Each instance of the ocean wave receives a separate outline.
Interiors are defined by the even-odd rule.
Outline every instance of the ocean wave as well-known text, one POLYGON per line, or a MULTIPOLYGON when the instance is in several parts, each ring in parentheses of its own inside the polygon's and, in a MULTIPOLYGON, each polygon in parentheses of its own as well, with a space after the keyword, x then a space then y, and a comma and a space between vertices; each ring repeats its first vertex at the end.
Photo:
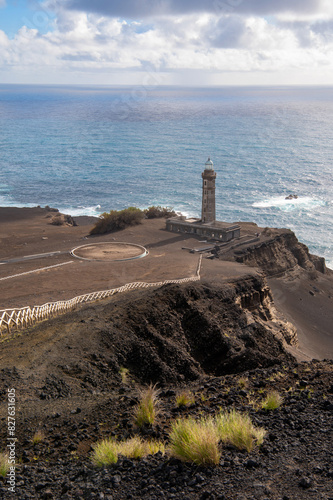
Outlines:
POLYGON ((257 202, 253 203, 251 207, 260 208, 277 208, 284 211, 290 211, 296 209, 301 209, 310 210, 316 207, 322 206, 326 205, 326 202, 322 200, 312 198, 308 196, 301 196, 297 198, 288 199, 284 196, 278 196, 270 198, 257 202))
POLYGON ((8 196, 4 196, 0 195, 0 206, 2 207, 6 207, 25 208, 30 208, 37 207, 38 205, 38 203, 23 203, 17 202, 10 197, 8 196))
POLYGON ((71 215, 72 217, 85 216, 91 216, 98 217, 103 211, 101 205, 97 205, 95 206, 90 206, 84 207, 86 206, 70 207, 57 207, 61 213, 65 213, 71 215))

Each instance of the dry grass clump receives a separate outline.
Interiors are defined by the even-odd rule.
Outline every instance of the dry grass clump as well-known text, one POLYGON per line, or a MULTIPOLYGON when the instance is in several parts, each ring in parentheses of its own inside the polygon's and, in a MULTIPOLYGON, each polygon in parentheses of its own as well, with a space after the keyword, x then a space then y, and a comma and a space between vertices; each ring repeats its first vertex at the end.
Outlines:
POLYGON ((5 477, 7 474, 10 468, 10 466, 8 460, 8 455, 5 453, 0 453, 0 476, 5 477))
POLYGON ((194 404, 195 400, 195 398, 192 392, 185 390, 181 392, 176 396, 176 403, 177 407, 180 407, 189 405, 194 404))
POLYGON ((118 443, 118 454, 124 456, 128 458, 138 459, 148 455, 152 455, 160 452, 164 454, 165 452, 165 447, 163 442, 157 441, 145 441, 139 437, 133 437, 128 440, 118 443))
POLYGON ((43 431, 41 430, 37 430, 34 434, 31 440, 34 445, 37 444, 39 444, 45 437, 45 435, 43 431))
POLYGON ((248 385, 248 378, 244 377, 240 377, 237 382, 239 387, 242 388, 246 388, 248 385))
POLYGON ((112 439, 104 439, 93 446, 94 450, 91 457, 92 463, 97 466, 100 467, 111 465, 117 463, 118 459, 118 446, 116 442, 112 439))
POLYGON ((195 464, 205 466, 218 464, 220 459, 219 442, 219 438, 216 426, 212 419, 206 419, 196 420, 191 417, 186 419, 179 419, 172 424, 170 435, 170 452, 172 456, 184 461, 194 462, 195 464))
POLYGON ((158 413, 158 392, 152 384, 148 387, 140 392, 140 400, 136 409, 135 418, 135 422, 137 426, 141 427, 145 425, 153 425, 154 422, 158 413))
POLYGON ((119 454, 128 458, 139 459, 148 455, 152 455, 160 452, 164 454, 165 452, 165 448, 164 443, 157 441, 145 441, 139 437, 133 437, 125 441, 117 442, 112 439, 106 439, 96 444, 93 452, 91 458, 93 464, 100 467, 111 465, 117 463, 119 454))
POLYGON ((232 409, 229 413, 221 413, 215 417, 219 437, 223 443, 224 442, 231 444, 239 449, 245 449, 249 452, 253 450, 253 448, 262 444, 266 431, 262 428, 256 428, 253 424, 249 416, 245 414, 242 414, 232 409))
POLYGON ((119 373, 121 377, 121 379, 123 384, 127 384, 128 382, 129 373, 129 369, 124 367, 120 367, 119 373))
POLYGON ((276 391, 273 391, 268 393, 266 397, 263 401, 261 405, 263 409, 268 410, 273 410, 278 409, 281 405, 283 401, 283 397, 276 391))

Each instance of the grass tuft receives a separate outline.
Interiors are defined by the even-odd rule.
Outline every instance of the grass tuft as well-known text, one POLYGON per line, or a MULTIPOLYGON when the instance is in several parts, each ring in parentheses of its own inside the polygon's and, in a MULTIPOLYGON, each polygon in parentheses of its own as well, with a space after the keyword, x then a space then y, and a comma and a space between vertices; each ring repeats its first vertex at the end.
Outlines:
POLYGON ((191 418, 179 419, 172 424, 170 435, 170 451, 171 455, 183 461, 187 461, 204 466, 218 464, 220 459, 219 445, 219 438, 217 430, 212 419, 202 419, 197 421, 191 418))
POLYGON ((31 440, 34 445, 37 444, 39 444, 45 437, 45 435, 43 431, 41 430, 37 430, 33 436, 31 440))
POLYGON ((256 428, 247 414, 242 414, 232 409, 229 413, 221 413, 216 416, 216 423, 219 436, 222 442, 225 442, 231 444, 239 449, 245 449, 249 452, 253 450, 253 448, 262 444, 266 431, 262 428, 256 428))
POLYGON ((176 403, 177 407, 180 407, 194 404, 195 400, 194 394, 189 391, 185 390, 181 392, 176 396, 176 403))
POLYGON ((112 439, 106 439, 94 445, 94 450, 91 456, 92 463, 97 466, 101 467, 111 465, 117 463, 119 454, 128 458, 139 459, 148 455, 153 455, 159 452, 163 454, 165 453, 165 448, 164 443, 155 440, 145 441, 139 437, 133 437, 125 441, 117 442, 112 439))
POLYGON ((145 425, 153 425, 154 422, 158 413, 158 392, 152 384, 149 387, 140 392, 140 400, 136 410, 135 418, 135 422, 138 427, 142 427, 145 425))
POLYGON ((239 387, 243 389, 247 387, 248 385, 248 378, 244 377, 240 377, 237 382, 239 387))
POLYGON ((8 455, 5 453, 0 453, 0 476, 5 477, 7 474, 10 468, 10 466, 8 460, 8 455))
POLYGON ((161 452, 164 454, 165 450, 164 444, 162 442, 151 440, 153 441, 144 441, 141 437, 136 436, 125 441, 118 443, 118 454, 128 458, 139 459, 148 455, 152 455, 161 452))
POLYGON ((101 467, 109 465, 116 464, 118 460, 118 446, 116 442, 112 439, 104 439, 96 444, 93 448, 94 448, 91 458, 93 464, 99 467, 101 467))
POLYGON ((123 384, 127 384, 129 380, 128 381, 129 373, 129 369, 124 367, 120 367, 119 373, 121 377, 122 382, 123 384))
POLYGON ((278 409, 281 405, 283 401, 283 397, 276 391, 273 391, 268 393, 266 397, 263 401, 262 404, 262 408, 265 410, 273 410, 278 409))
POLYGON ((139 437, 134 437, 128 440, 118 443, 117 448, 119 454, 129 458, 137 459, 141 458, 146 455, 146 445, 144 441, 139 437))
POLYGON ((164 455, 165 453, 165 446, 163 442, 159 441, 152 440, 146 442, 147 450, 148 451, 147 454, 150 455, 154 455, 160 452, 161 453, 164 455))

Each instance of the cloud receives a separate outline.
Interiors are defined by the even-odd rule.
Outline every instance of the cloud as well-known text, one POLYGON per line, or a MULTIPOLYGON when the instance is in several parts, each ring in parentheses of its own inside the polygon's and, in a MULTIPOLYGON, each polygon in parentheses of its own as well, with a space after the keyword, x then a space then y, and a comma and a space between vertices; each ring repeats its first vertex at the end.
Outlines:
POLYGON ((97 13, 114 17, 118 17, 136 19, 147 17, 152 17, 170 15, 179 15, 195 13, 210 13, 215 15, 219 15, 230 12, 236 12, 240 14, 258 15, 263 16, 272 15, 280 13, 316 13, 322 9, 324 0, 210 0, 163 0, 159 1, 153 0, 93 0, 67 0, 65 2, 58 0, 54 0, 54 4, 59 6, 64 5, 67 9, 72 10, 97 13))
MULTIPOLYGON (((193 12, 193 5, 212 5, 197 1, 189 2, 180 1, 178 9, 187 12, 177 15, 166 15, 152 19, 130 20, 130 16, 112 16, 105 13, 87 12, 82 11, 84 2, 75 0, 82 7, 77 10, 67 10, 59 7, 52 31, 42 35, 37 29, 22 28, 12 40, 0 31, 0 68, 2 75, 15 75, 12 81, 62 82, 129 83, 147 80, 152 73, 156 82, 165 84, 181 82, 216 84, 227 74, 243 75, 244 83, 260 82, 263 74, 270 75, 270 82, 306 82, 309 75, 325 82, 333 83, 333 17, 315 17, 307 21, 304 11, 302 16, 281 14, 272 17, 259 15, 253 11, 278 5, 287 4, 283 1, 279 2, 244 0, 241 5, 238 0, 229 0, 223 3, 233 9, 223 13, 193 12), (242 4, 252 7, 252 14, 247 14, 240 12, 242 4), (163 75, 163 79, 156 78, 157 73, 163 75), (281 75, 277 81, 274 75, 281 75)), ((298 2, 291 0, 287 2, 295 9, 301 5, 319 9, 320 2, 305 0, 298 2)), ((132 5, 141 11, 153 2, 139 0, 132 5)), ((172 0, 154 2, 166 11, 173 6, 172 0)), ((112 7, 128 8, 130 4, 128 0, 124 2, 110 2, 112 7)), ((99 1, 99 7, 107 3, 99 1)))

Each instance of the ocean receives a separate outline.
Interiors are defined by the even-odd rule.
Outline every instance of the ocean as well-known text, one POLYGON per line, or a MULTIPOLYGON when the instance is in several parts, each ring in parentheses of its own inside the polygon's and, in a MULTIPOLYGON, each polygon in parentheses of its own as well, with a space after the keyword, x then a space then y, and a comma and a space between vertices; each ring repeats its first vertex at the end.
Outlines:
POLYGON ((186 215, 199 216, 201 208, 201 173, 209 155, 213 161, 217 176, 216 183, 217 219, 227 221, 253 221, 262 226, 285 227, 292 229, 300 240, 307 245, 312 253, 325 257, 328 265, 333 268, 333 202, 332 179, 333 144, 333 87, 226 87, 216 88, 73 86, 46 86, 0 85, 0 206, 51 206, 71 215, 98 215, 105 211, 133 206, 145 208, 151 205, 170 206, 186 215), (298 195, 293 201, 284 199, 291 194, 298 195))

